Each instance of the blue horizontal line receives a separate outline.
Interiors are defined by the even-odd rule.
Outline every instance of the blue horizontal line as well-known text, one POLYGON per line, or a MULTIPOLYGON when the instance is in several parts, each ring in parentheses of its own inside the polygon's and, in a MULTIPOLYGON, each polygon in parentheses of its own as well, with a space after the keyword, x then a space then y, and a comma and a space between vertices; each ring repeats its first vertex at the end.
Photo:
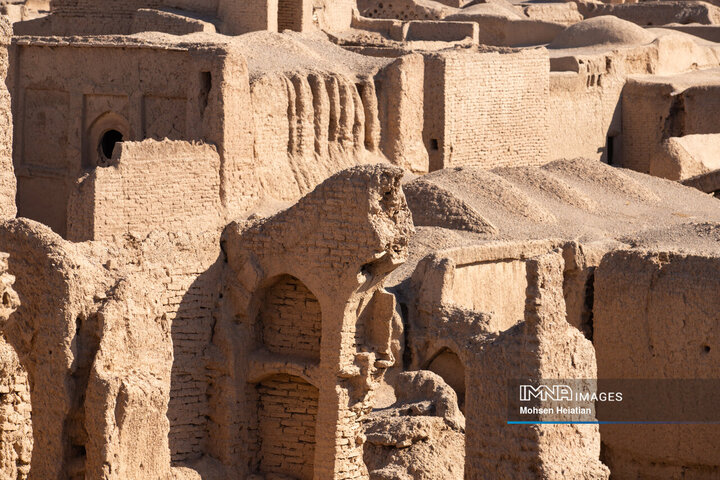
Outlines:
POLYGON ((661 425, 665 424, 680 425, 689 425, 712 424, 720 424, 720 421, 708 421, 704 422, 698 421, 512 421, 508 420, 507 424, 511 425, 516 424, 528 425, 551 424, 654 424, 661 425))

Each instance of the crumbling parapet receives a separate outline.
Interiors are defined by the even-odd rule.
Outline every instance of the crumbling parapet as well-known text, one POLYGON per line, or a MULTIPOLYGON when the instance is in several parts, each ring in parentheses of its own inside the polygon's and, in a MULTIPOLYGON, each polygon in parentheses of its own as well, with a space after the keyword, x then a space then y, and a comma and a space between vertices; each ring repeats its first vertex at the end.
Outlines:
POLYGON ((100 266, 87 259, 88 251, 64 241, 46 227, 28 220, 10 220, 0 225, 0 250, 9 253, 7 271, 15 277, 15 287, 21 302, 2 327, 4 337, 17 353, 20 365, 27 371, 32 409, 32 440, 31 479, 50 479, 71 477, 84 470, 86 433, 84 423, 85 415, 83 401, 84 387, 94 352, 94 318, 92 313, 107 287, 105 274, 100 266))
POLYGON ((527 275, 527 296, 524 321, 498 335, 489 336, 479 346, 468 368, 474 373, 468 377, 466 410, 467 416, 467 448, 466 479, 483 479, 486 471, 493 471, 498 478, 547 478, 551 479, 574 478, 608 479, 609 471, 600 461, 600 437, 597 425, 508 425, 508 382, 515 380, 537 381, 543 379, 588 379, 596 377, 595 355, 591 344, 579 331, 566 322, 562 288, 563 262, 560 252, 552 252, 526 261, 527 275))
POLYGON ((271 217, 230 224, 223 237, 223 246, 228 262, 222 318, 216 329, 215 343, 223 362, 212 393, 217 434, 228 441, 214 453, 219 459, 228 459, 239 474, 291 474, 305 478, 368 478, 362 459, 363 436, 360 421, 371 407, 371 392, 386 368, 394 363, 391 347, 391 322, 395 312, 394 298, 382 290, 382 279, 406 259, 408 238, 414 228, 400 185, 402 170, 384 164, 347 169, 322 183, 294 206, 271 217), (303 457, 295 460, 274 454, 276 448, 296 448, 303 457), (295 397, 278 393, 287 390, 302 391, 302 403, 290 405, 295 397), (270 413, 280 405, 287 417, 282 424, 270 413), (243 455, 231 457, 228 451, 242 451, 243 455))
POLYGON ((534 478, 539 475, 558 479, 572 471, 572 478, 607 478, 608 471, 599 461, 600 438, 597 426, 508 425, 508 382, 523 379, 535 382, 545 379, 593 379, 596 373, 594 351, 590 342, 567 321, 563 288, 564 262, 558 247, 560 242, 550 240, 465 247, 436 252, 420 262, 413 275, 407 294, 412 296, 407 337, 411 367, 429 369, 438 373, 455 389, 467 421, 465 477, 470 479, 483 478, 491 470, 500 478, 534 478))
MULTIPOLYGON (((595 274, 594 341, 597 354, 598 377, 602 379, 653 379, 663 388, 671 379, 689 382, 681 385, 692 395, 695 391, 692 379, 717 379, 718 341, 720 337, 717 320, 720 302, 717 292, 720 285, 720 258, 715 254, 706 255, 639 249, 610 252, 604 257, 595 274)), ((684 475, 693 478, 711 478, 717 474, 720 463, 720 448, 715 425, 650 425, 601 425, 601 431, 606 461, 616 478, 633 478, 646 474, 656 478, 672 478, 684 475)), ((672 401, 672 393, 652 397, 653 407, 666 416, 652 420, 671 421, 685 414, 698 415, 698 419, 711 418, 714 412, 696 406, 679 409, 672 401)))

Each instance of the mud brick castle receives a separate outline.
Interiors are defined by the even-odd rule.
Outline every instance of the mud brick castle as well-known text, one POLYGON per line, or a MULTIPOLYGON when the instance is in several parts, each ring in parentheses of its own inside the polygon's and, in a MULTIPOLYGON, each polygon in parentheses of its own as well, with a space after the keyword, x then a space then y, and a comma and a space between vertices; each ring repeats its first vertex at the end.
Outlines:
POLYGON ((644 425, 583 423, 508 425, 507 385, 515 379, 720 379, 720 78, 720 2, 688 0, 596 1, 460 0, 0 0, 0 409, 0 480, 169 480, 720 479, 720 437, 717 425, 644 425))

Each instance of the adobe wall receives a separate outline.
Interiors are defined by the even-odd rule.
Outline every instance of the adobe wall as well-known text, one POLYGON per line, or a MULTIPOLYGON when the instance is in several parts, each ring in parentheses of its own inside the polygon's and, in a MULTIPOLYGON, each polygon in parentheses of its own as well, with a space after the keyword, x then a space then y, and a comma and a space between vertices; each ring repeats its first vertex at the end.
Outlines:
MULTIPOLYGON (((109 287, 108 276, 104 268, 88 259, 93 256, 89 245, 81 246, 71 245, 42 225, 24 219, 7 221, 0 226, 0 249, 8 253, 7 272, 15 277, 14 286, 19 301, 16 309, 2 326, 3 337, 17 354, 20 364, 27 373, 32 414, 32 456, 30 462, 33 478, 67 478, 83 468, 86 457, 85 444, 87 440, 83 396, 96 343, 94 311, 109 287)), ((18 467, 21 471, 30 454, 28 444, 20 444, 18 467)), ((29 415, 29 406, 21 402, 17 405, 29 415)), ((22 392, 22 374, 15 372, 16 377, 21 379, 17 392, 22 392)), ((103 248, 93 251, 99 257, 103 256, 103 248)))
POLYGON ((653 159, 665 155, 663 142, 672 137, 681 137, 687 135, 720 133, 720 124, 715 113, 720 106, 719 98, 720 86, 712 85, 675 86, 669 76, 666 81, 647 81, 647 77, 630 78, 623 91, 623 108, 622 112, 624 160, 622 166, 646 173, 653 173, 653 159))
POLYGON ((507 425, 507 384, 514 379, 579 379, 596 378, 595 354, 591 343, 576 329, 566 322, 563 295, 563 260, 558 251, 527 260, 527 298, 524 321, 492 338, 487 339, 470 362, 467 388, 466 479, 483 479, 487 471, 495 471, 499 477, 535 479, 539 476, 551 479, 576 478, 609 478, 610 472, 600 460, 600 437, 598 425, 507 425))
MULTIPOLYGON (((0 477, 18 479, 26 478, 29 472, 33 443, 33 433, 32 429, 30 388, 27 369, 20 362, 17 352, 3 335, 0 339, 0 415, 3 420, 0 436, 0 477)), ((16 278, 8 273, 8 254, 0 254, 0 292, 2 296, 0 307, 0 329, 3 333, 10 317, 19 306, 19 298, 13 287, 16 278)))
POLYGON ((4 478, 26 478, 30 470, 33 442, 30 389, 27 371, 21 364, 13 347, 2 338, 0 344, 0 415, 4 420, 0 434, 0 474, 4 478))
MULTIPOLYGON (((623 88, 631 75, 672 75, 699 68, 711 68, 717 64, 717 57, 712 53, 712 49, 697 45, 691 39, 673 34, 658 37, 652 44, 637 46, 625 46, 600 53, 578 53, 570 49, 551 50, 550 96, 549 101, 550 151, 555 159, 587 158, 624 166, 646 163, 657 152, 657 148, 651 146, 654 127, 646 128, 645 122, 662 112, 645 111, 664 108, 661 101, 637 98, 638 90, 632 87, 623 88)), ((698 111, 697 120, 704 119, 705 111, 698 111)))
POLYGON ((152 44, 141 40, 99 41, 77 39, 70 43, 21 37, 16 41, 11 82, 15 120, 14 158, 19 185, 17 200, 20 215, 43 222, 62 235, 66 234, 68 199, 78 179, 108 156, 101 154, 100 147, 104 132, 117 130, 125 141, 140 141, 144 139, 202 141, 215 144, 220 155, 221 197, 224 207, 233 208, 244 201, 252 183, 242 188, 239 178, 252 159, 248 130, 244 128, 241 105, 247 103, 248 83, 244 60, 225 47, 210 44, 181 46, 161 43, 152 44), (105 61, 109 55, 116 61, 105 61))
MULTIPOLYGON (((99 307, 95 326, 97 342, 89 368, 87 383, 78 389, 83 394, 84 428, 87 433, 82 445, 87 458, 80 458, 74 468, 83 473, 86 478, 129 479, 138 480, 142 478, 171 478, 171 471, 167 415, 171 386, 170 370, 173 364, 173 352, 169 321, 160 304, 163 287, 156 276, 142 273, 123 276, 99 307)), ((72 469, 68 469, 66 476, 77 475, 72 469)))
POLYGON ((3 376, 0 388, 14 404, 0 407, 14 428, 5 428, 3 435, 16 452, 0 451, 0 467, 5 471, 26 471, 29 463, 38 478, 104 477, 114 479, 170 478, 172 469, 197 460, 208 451, 209 386, 212 375, 209 364, 215 309, 220 296, 219 234, 153 233, 143 240, 130 236, 109 248, 97 242, 71 243, 63 240, 46 227, 28 220, 12 220, 0 226, 0 243, 9 253, 7 271, 14 275, 20 305, 2 326, 4 336, 17 353, 21 369, 11 355, 2 354, 3 376), (30 401, 32 408, 32 437, 23 434, 30 426, 30 401), (29 400, 23 386, 29 382, 29 400))
POLYGON ((164 0, 163 5, 168 8, 178 9, 203 15, 214 16, 217 12, 221 0, 164 0))
POLYGON ((590 342, 566 320, 564 283, 566 278, 562 255, 549 240, 529 242, 503 243, 454 248, 435 252, 421 260, 402 294, 409 304, 405 357, 412 360, 406 368, 431 370, 439 374, 456 392, 466 420, 465 478, 484 478, 488 470, 507 478, 535 478, 540 471, 546 478, 607 478, 608 472, 599 460, 600 438, 597 426, 570 427, 566 425, 531 427, 507 424, 507 383, 516 379, 595 378, 595 354, 590 342))
POLYGON ((264 30, 274 32, 281 32, 285 30, 302 31, 310 31, 318 26, 331 29, 347 24, 344 28, 348 28, 350 23, 351 11, 347 0, 323 3, 309 0, 249 0, 241 2, 230 0, 219 0, 217 14, 222 23, 221 32, 230 35, 239 35, 245 33, 264 30))
POLYGON ((598 4, 583 8, 579 5, 582 14, 587 18, 603 15, 609 15, 644 26, 663 26, 669 24, 718 24, 720 20, 720 10, 710 2, 695 1, 691 2, 682 1, 678 2, 667 1, 649 5, 644 2, 619 4, 598 4))
POLYGON ((624 75, 618 74, 618 69, 623 70, 617 59, 605 55, 575 60, 567 67, 578 71, 554 71, 550 73, 550 86, 548 103, 549 119, 549 151, 554 159, 587 158, 617 164, 622 154, 620 100, 621 92, 625 82, 624 75))
POLYGON ((353 0, 314 1, 308 0, 248 0, 240 2, 232 0, 135 0, 117 5, 110 2, 95 2, 91 0, 53 0, 50 17, 41 21, 24 22, 22 29, 35 35, 48 34, 64 36, 69 35, 81 35, 130 34, 136 31, 159 31, 178 34, 178 22, 170 22, 162 15, 148 16, 147 11, 165 8, 188 12, 191 18, 200 17, 218 24, 220 32, 229 35, 238 35, 255 31, 282 31, 287 29, 295 31, 308 31, 318 28, 328 31, 340 31, 349 29, 355 4, 353 0), (136 29, 141 25, 143 30, 136 29))
MULTIPOLYGON (((720 304, 718 294, 720 261, 717 257, 650 251, 616 251, 605 256, 595 274, 594 329, 594 343, 597 356, 599 378, 656 379, 688 379, 717 378, 718 337, 717 314, 720 304)), ((718 439, 714 425, 602 425, 601 430, 606 460, 614 475, 620 478, 635 478, 642 473, 662 478, 693 475, 700 477, 717 475, 720 462, 718 439)))
POLYGON ((86 0, 51 0, 52 22, 53 35, 90 35, 113 34, 130 34, 134 11, 142 8, 158 8, 163 6, 163 0, 125 0, 121 2, 86 0))
POLYGON ((166 33, 174 35, 185 35, 197 32, 201 32, 216 33, 216 27, 213 23, 187 16, 178 10, 169 10, 139 9, 134 13, 130 31, 132 34, 149 31, 154 31, 166 33))
POLYGON ((422 127, 424 120, 424 104, 423 100, 424 78, 424 58, 419 54, 410 54, 399 58, 384 68, 375 78, 380 134, 380 146, 383 153, 392 163, 417 173, 427 173, 429 169, 429 158, 422 139, 422 127))
POLYGON ((269 195, 282 200, 293 200, 310 191, 327 177, 338 171, 355 165, 379 160, 379 129, 375 88, 371 80, 348 78, 339 74, 312 73, 289 76, 282 74, 264 76, 252 82, 251 89, 255 168, 259 183, 269 195))
POLYGON ((13 171, 12 159, 13 123, 11 109, 11 99, 5 82, 8 72, 9 63, 8 50, 12 34, 12 27, 3 16, 0 20, 0 79, 4 80, 0 82, 0 218, 7 218, 14 217, 16 213, 15 201, 16 187, 16 180, 13 171))
POLYGON ((546 50, 540 49, 513 51, 486 51, 471 49, 464 51, 447 51, 426 55, 425 60, 425 123, 423 137, 430 156, 430 170, 467 165, 474 165, 490 168, 500 166, 538 165, 546 161, 548 152, 547 106, 549 61, 546 50))
POLYGON ((219 228, 222 217, 222 208, 220 196, 220 159, 214 147, 206 144, 191 144, 186 142, 146 140, 142 142, 119 142, 109 166, 96 168, 80 181, 76 191, 72 192, 68 207, 67 238, 74 241, 93 240, 109 240, 130 233, 141 237, 153 230, 192 232, 206 231, 219 228))
POLYGON ((223 243, 228 262, 224 284, 222 308, 213 343, 217 357, 217 374, 211 386, 211 454, 227 465, 236 477, 251 474, 289 474, 303 478, 368 479, 368 472, 362 460, 362 420, 372 407, 372 389, 387 367, 396 362, 389 348, 390 324, 395 312, 394 298, 382 289, 382 279, 406 258, 407 239, 413 228, 399 182, 402 170, 384 165, 354 167, 331 177, 289 209, 270 217, 229 225, 224 234, 223 243), (278 400, 278 391, 289 390, 309 400, 302 405, 278 400), (304 462, 278 456, 278 447, 291 445, 304 462), (280 334, 277 323, 282 320, 285 329, 299 333, 293 336, 280 334), (276 416, 283 418, 278 431, 276 416), (278 307, 286 313, 278 318, 278 307), (321 329, 316 329, 319 314, 321 329))
POLYGON ((420 55, 404 56, 371 75, 360 75, 355 78, 348 75, 317 72, 269 73, 252 79, 250 87, 252 106, 253 154, 254 164, 248 167, 261 193, 282 200, 294 200, 307 193, 329 176, 345 168, 367 163, 375 163, 384 159, 417 172, 427 172, 427 155, 421 140, 423 64, 420 55))

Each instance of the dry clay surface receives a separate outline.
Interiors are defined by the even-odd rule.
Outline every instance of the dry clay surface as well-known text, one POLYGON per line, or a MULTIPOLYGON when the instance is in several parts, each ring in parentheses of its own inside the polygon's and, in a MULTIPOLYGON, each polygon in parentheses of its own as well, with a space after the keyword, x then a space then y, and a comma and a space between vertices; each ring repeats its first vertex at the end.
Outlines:
POLYGON ((630 246, 665 247, 693 253, 711 253, 720 251, 720 202, 712 196, 670 181, 588 160, 577 159, 553 162, 541 167, 514 167, 489 170, 471 167, 463 167, 435 172, 422 177, 405 179, 404 189, 417 231, 411 241, 410 260, 393 273, 390 282, 399 281, 411 273, 417 261, 432 250, 498 241, 537 239, 554 239, 584 243, 603 241, 620 242, 630 246))

